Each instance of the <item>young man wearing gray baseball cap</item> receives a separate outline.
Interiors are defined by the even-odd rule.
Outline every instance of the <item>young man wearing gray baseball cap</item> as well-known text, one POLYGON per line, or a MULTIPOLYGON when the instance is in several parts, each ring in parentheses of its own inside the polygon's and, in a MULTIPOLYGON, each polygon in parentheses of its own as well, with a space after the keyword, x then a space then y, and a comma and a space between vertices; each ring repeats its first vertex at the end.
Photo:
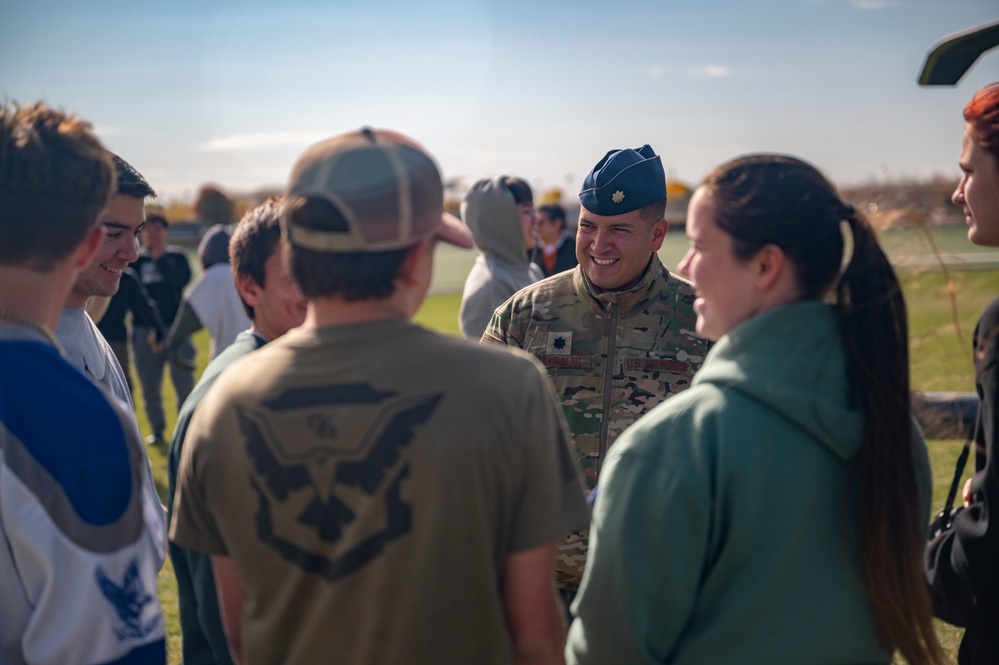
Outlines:
POLYGON ((565 629, 551 582, 555 545, 565 532, 586 526, 588 515, 560 413, 539 364, 526 354, 513 354, 428 331, 410 322, 429 290, 436 240, 471 248, 469 230, 444 213, 441 176, 431 157, 408 138, 391 132, 365 129, 325 140, 309 149, 293 168, 283 215, 284 249, 290 272, 309 303, 304 325, 226 369, 200 406, 188 432, 178 478, 171 537, 180 545, 211 553, 233 650, 248 663, 403 663, 509 663, 518 658, 560 663, 565 629))
MULTIPOLYGON (((695 332, 694 292, 689 282, 670 273, 657 257, 669 225, 664 216, 667 193, 662 160, 647 143, 640 148, 611 150, 589 171, 579 195, 581 205, 576 238, 576 255, 580 265, 523 289, 498 308, 481 339, 527 350, 544 363, 567 418, 574 450, 589 491, 596 486, 601 462, 618 436, 646 412, 673 394, 686 389, 705 356, 709 344, 695 332)), ((557 583, 567 611, 580 585, 588 547, 587 530, 568 533, 557 554, 557 583)))

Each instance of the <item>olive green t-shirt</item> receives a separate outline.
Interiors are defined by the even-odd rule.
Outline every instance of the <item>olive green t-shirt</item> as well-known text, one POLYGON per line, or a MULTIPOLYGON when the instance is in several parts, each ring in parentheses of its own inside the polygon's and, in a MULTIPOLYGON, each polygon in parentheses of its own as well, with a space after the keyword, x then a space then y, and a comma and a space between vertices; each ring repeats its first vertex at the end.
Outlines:
POLYGON ((564 418, 539 363, 525 354, 445 337, 399 319, 313 330, 297 329, 231 366, 204 398, 190 426, 179 472, 171 538, 183 547, 230 556, 247 589, 242 625, 247 663, 509 663, 512 657, 500 593, 500 577, 505 556, 560 540, 567 532, 587 526, 588 516, 575 463, 568 449, 564 418))

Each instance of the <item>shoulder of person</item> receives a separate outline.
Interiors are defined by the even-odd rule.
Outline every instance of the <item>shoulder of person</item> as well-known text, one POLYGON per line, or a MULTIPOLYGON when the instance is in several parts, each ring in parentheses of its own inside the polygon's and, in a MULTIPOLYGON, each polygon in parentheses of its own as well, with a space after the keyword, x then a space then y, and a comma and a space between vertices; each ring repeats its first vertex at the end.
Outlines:
POLYGON ((503 333, 512 333, 513 338, 522 339, 522 334, 536 322, 536 316, 547 319, 555 309, 562 309, 579 301, 572 283, 572 270, 539 281, 525 287, 515 293, 496 309, 483 337, 489 337, 495 341, 503 340, 503 333))
POLYGON ((514 344, 484 343, 448 336, 440 352, 448 359, 448 363, 461 368, 462 382, 466 387, 480 385, 487 389, 492 386, 517 386, 524 387, 533 375, 547 376, 545 369, 534 355, 523 350, 514 344))
POLYGON ((546 307, 557 303, 562 304, 566 301, 579 301, 573 282, 573 271, 570 270, 547 277, 522 288, 511 296, 507 304, 513 307, 513 311, 515 315, 519 312, 539 307, 546 307))

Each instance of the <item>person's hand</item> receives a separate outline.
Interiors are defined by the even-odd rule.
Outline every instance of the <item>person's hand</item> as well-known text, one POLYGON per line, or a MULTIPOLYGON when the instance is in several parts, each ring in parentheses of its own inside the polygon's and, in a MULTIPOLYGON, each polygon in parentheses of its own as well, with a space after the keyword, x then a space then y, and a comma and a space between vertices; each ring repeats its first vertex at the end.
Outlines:
POLYGON ((149 333, 147 339, 147 343, 151 350, 155 354, 161 354, 164 349, 164 345, 163 341, 157 339, 156 331, 154 330, 149 333))
POLYGON ((962 493, 962 498, 964 507, 969 507, 975 500, 974 494, 971 492, 971 488, 972 478, 968 478, 963 488, 962 493))

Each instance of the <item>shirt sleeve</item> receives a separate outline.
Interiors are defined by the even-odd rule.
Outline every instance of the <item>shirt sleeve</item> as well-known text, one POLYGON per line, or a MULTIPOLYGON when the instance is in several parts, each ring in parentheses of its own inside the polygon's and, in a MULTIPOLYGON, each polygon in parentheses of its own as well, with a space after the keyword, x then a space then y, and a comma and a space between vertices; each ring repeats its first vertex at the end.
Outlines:
POLYGON ((207 393, 195 411, 186 434, 177 473, 176 486, 169 533, 170 540, 183 547, 202 553, 228 555, 216 521, 207 498, 213 484, 211 478, 217 464, 223 463, 232 433, 240 431, 233 415, 234 407, 223 399, 217 399, 221 383, 216 383, 207 393))
POLYGON ((482 336, 480 341, 496 343, 519 348, 523 348, 523 332, 515 329, 517 323, 513 316, 513 299, 511 298, 495 310, 482 336))
POLYGON ((186 299, 181 302, 179 311, 174 320, 170 330, 168 332, 166 342, 166 349, 168 353, 172 353, 179 349, 183 343, 189 336, 202 329, 203 325, 190 303, 186 299))
POLYGON ((199 275, 185 292, 183 299, 196 315, 203 321, 214 296, 214 290, 211 283, 214 282, 214 274, 206 271, 199 275))

